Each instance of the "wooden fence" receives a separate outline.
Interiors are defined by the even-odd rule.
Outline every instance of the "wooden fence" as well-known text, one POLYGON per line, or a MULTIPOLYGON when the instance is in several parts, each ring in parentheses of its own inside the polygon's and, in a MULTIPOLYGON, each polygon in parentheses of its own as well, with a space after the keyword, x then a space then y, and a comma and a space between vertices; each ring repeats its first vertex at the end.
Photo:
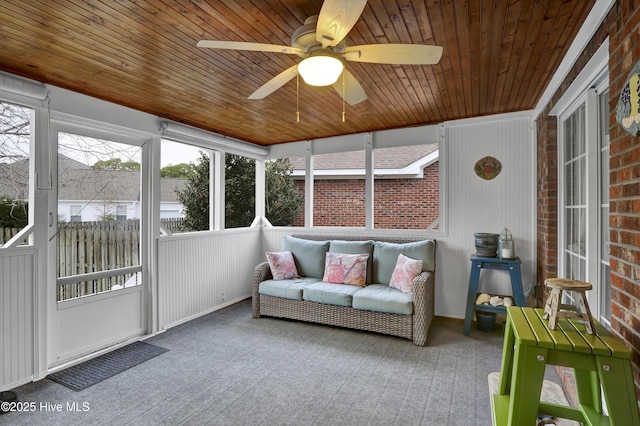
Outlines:
MULTIPOLYGON (((121 268, 140 265, 140 220, 120 221, 72 222, 58 223, 58 251, 57 274, 59 278, 88 273, 106 271, 121 268)), ((141 284, 140 274, 131 273, 68 284, 58 285, 57 300, 61 301, 129 286, 141 284)), ((0 228, 1 244, 7 241, 20 230, 0 228)), ((163 227, 170 230, 180 229, 182 220, 162 221, 163 227)))
POLYGON ((15 235, 21 230, 17 228, 6 228, 0 227, 0 246, 5 244, 7 242, 15 235))
MULTIPOLYGON (((87 273, 111 270, 140 264, 140 228, 139 221, 130 221, 70 222, 58 223, 58 252, 57 277, 63 277, 87 273)), ((133 279, 136 285, 135 274, 125 274, 58 286, 58 301, 111 290, 115 287, 119 288, 124 287, 128 280, 133 279)))

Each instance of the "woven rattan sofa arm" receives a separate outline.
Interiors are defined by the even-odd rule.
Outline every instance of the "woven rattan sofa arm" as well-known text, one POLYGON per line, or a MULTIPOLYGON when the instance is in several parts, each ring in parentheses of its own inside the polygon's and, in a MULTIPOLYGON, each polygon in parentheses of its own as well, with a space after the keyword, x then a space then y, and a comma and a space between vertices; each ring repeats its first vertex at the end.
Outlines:
POLYGON ((413 286, 413 299, 414 307, 413 330, 413 339, 415 345, 422 346, 426 346, 427 336, 431 321, 433 317, 434 307, 434 272, 423 272, 414 279, 413 286))
POLYGON ((255 267, 254 272, 254 280, 252 292, 252 302, 253 318, 260 318, 260 305, 259 284, 263 281, 267 280, 272 279, 272 274, 268 262, 262 262, 255 267))

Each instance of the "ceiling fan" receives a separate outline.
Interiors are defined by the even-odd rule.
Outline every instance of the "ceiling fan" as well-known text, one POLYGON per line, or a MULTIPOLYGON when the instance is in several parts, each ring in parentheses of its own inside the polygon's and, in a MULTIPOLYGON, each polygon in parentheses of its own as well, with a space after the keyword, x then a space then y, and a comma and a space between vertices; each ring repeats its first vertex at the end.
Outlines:
POLYGON ((371 44, 355 46, 346 46, 345 37, 359 18, 366 4, 366 0, 325 0, 319 14, 308 18, 292 35, 291 46, 246 42, 209 40, 202 40, 197 43, 198 47, 207 48, 241 50, 294 54, 304 59, 299 63, 281 72, 251 94, 247 99, 261 99, 271 94, 299 74, 307 84, 318 86, 332 85, 348 104, 354 105, 367 99, 366 93, 353 74, 344 68, 344 60, 358 62, 410 65, 425 65, 438 63, 442 54, 442 47, 431 45, 407 44, 371 44), (343 81, 338 79, 343 74, 343 81))

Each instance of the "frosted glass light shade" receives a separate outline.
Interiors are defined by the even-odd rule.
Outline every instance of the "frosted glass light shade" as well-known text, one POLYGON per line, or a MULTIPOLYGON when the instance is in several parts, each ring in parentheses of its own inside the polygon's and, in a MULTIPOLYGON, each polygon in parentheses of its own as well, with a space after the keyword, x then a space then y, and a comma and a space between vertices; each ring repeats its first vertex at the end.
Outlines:
POLYGON ((299 73, 307 84, 315 86, 326 86, 335 83, 343 70, 343 63, 338 59, 334 57, 325 55, 318 55, 305 58, 298 66, 298 71, 299 73))

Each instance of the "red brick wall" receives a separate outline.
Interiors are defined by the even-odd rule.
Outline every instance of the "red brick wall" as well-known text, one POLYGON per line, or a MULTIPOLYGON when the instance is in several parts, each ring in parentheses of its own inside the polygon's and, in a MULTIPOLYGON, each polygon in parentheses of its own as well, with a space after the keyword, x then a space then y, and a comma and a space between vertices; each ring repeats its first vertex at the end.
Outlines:
POLYGON ((640 146, 640 138, 628 134, 615 121, 615 108, 622 88, 634 64, 640 60, 640 3, 636 0, 618 0, 602 25, 598 30, 549 104, 537 119, 537 172, 538 178, 537 193, 539 201, 537 208, 538 241, 537 252, 538 269, 537 284, 542 287, 545 278, 553 276, 557 273, 557 140, 556 117, 550 117, 548 113, 605 39, 609 35, 610 121, 610 197, 612 312, 612 332, 624 341, 634 351, 633 370, 637 394, 640 394, 640 146))
POLYGON ((314 185, 314 208, 313 221, 314 226, 340 226, 361 227, 365 227, 365 195, 364 180, 360 179, 329 179, 325 180, 315 180, 314 185))
POLYGON ((640 59, 640 2, 631 0, 618 0, 612 11, 609 27, 610 45, 610 56, 609 60, 611 109, 610 126, 610 198, 612 313, 612 330, 635 352, 634 361, 634 376, 637 391, 640 395, 640 137, 631 136, 615 121, 615 108, 621 91, 632 68, 640 59))
POLYGON ((537 151, 537 174, 538 178, 537 185, 538 202, 537 207, 537 278, 538 290, 536 296, 537 304, 541 307, 542 295, 541 290, 545 279, 557 276, 558 228, 558 217, 557 213, 558 205, 557 182, 558 178, 557 159, 557 118, 544 115, 538 118, 537 125, 538 142, 537 151))
POLYGON ((374 183, 374 227, 380 229, 427 229, 439 216, 439 170, 437 162, 424 169, 424 179, 376 179, 374 183))
MULTIPOLYGON (((425 229, 437 219, 439 213, 438 164, 437 162, 425 168, 423 179, 374 179, 374 227, 380 229, 425 229)), ((365 227, 365 183, 363 179, 327 179, 314 181, 314 226, 344 226, 365 227)), ((303 211, 292 226, 304 226, 304 212, 303 211)), ((302 194, 304 191, 304 181, 295 181, 302 194)))

